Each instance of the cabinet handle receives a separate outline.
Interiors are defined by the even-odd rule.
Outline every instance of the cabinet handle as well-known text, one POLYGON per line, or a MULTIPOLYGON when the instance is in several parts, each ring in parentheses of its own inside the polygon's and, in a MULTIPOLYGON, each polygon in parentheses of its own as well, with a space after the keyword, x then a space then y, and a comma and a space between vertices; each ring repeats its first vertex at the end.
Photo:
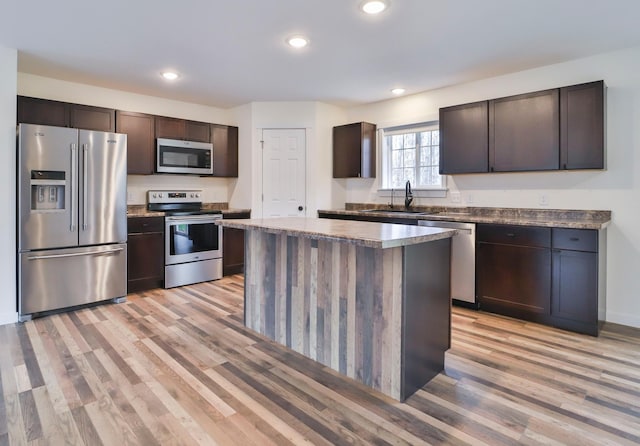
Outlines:
POLYGON ((494 172, 494 168, 492 165, 490 168, 491 173, 492 172, 494 172))
POLYGON ((570 237, 570 241, 574 241, 575 242, 581 240, 577 237, 570 237))
POLYGON ((507 233, 506 236, 509 237, 515 237, 515 233, 507 233))
POLYGON ((563 169, 566 170, 567 170, 567 164, 565 164, 567 163, 563 164, 563 169))

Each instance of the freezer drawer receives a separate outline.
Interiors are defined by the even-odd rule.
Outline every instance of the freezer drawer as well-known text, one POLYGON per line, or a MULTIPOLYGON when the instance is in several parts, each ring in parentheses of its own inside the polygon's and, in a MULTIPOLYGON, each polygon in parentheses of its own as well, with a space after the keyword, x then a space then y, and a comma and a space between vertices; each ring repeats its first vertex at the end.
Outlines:
POLYGON ((22 320, 27 315, 126 296, 126 276, 127 244, 123 243, 102 246, 28 252, 19 254, 18 282, 19 286, 19 312, 22 320))

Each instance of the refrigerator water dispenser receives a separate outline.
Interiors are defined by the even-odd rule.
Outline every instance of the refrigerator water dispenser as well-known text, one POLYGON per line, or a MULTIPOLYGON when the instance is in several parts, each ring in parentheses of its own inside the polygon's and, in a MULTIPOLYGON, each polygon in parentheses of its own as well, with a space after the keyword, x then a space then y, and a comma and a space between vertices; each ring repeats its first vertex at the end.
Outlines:
POLYGON ((53 211, 65 209, 65 190, 66 184, 64 171, 31 171, 31 211, 53 211))

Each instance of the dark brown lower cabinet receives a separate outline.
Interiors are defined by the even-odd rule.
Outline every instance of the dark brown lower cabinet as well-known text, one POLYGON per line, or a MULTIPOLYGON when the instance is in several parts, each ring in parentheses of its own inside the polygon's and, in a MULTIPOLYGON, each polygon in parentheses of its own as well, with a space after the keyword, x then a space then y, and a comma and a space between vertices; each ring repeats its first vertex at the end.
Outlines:
POLYGON ((479 240, 477 254, 477 288, 478 298, 480 309, 523 319, 544 322, 550 312, 551 264, 551 253, 549 247, 487 243, 479 240))
POLYGON ((603 274, 600 270, 604 262, 600 262, 598 250, 599 231, 591 230, 554 229, 553 234, 551 314, 553 325, 561 328, 597 336, 599 328, 599 277, 603 274))
POLYGON ((127 289, 128 293, 163 287, 164 277, 164 217, 129 217, 128 222, 128 238, 127 289))
MULTIPOLYGON (((244 239, 245 231, 240 229, 230 228, 223 228, 223 275, 225 276, 242 273, 244 272, 244 239)), ((236 213, 225 213, 223 218, 228 219, 245 219, 250 218, 250 212, 238 212, 236 213)))
POLYGON ((599 308, 604 308, 604 288, 598 279, 605 276, 605 259, 604 254, 605 232, 595 230, 480 224, 477 228, 477 262, 476 266, 477 288, 477 299, 482 310, 546 324, 573 331, 597 336, 604 315, 599 313, 599 308))

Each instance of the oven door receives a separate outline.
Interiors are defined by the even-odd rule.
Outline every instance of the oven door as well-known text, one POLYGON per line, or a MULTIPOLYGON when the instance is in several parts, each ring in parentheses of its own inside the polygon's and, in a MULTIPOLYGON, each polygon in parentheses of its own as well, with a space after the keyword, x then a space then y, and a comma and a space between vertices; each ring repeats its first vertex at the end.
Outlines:
POLYGON ((165 217, 165 264, 170 265, 218 258, 222 258, 222 228, 214 223, 221 215, 193 215, 191 216, 171 216, 165 217))

